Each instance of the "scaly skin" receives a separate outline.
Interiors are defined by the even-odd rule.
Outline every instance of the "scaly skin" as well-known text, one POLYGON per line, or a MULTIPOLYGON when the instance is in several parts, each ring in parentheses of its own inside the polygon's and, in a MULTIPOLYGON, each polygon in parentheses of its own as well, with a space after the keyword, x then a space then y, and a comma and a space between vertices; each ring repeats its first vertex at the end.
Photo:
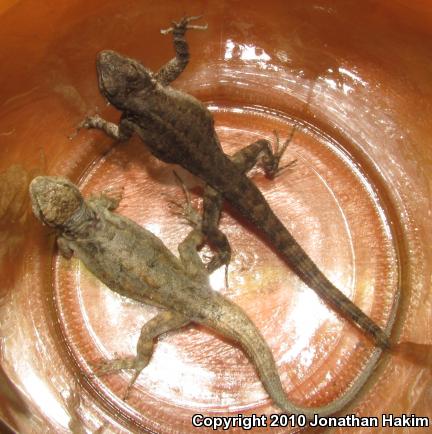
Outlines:
POLYGON ((85 201, 76 186, 64 178, 38 176, 30 183, 30 193, 34 214, 45 224, 55 229, 58 234, 57 243, 63 256, 70 258, 74 255, 82 261, 89 270, 112 290, 124 296, 146 304, 152 304, 164 310, 143 326, 137 347, 137 356, 126 359, 118 359, 105 362, 98 371, 102 374, 122 369, 134 369, 135 373, 125 397, 138 376, 151 358, 155 339, 165 332, 182 327, 190 322, 201 324, 215 331, 241 347, 254 366, 267 392, 275 403, 285 412, 304 415, 312 420, 314 413, 323 417, 339 412, 354 398, 373 370, 376 358, 372 358, 354 383, 344 395, 328 405, 315 408, 304 408, 291 403, 284 392, 271 351, 260 333, 243 310, 210 287, 207 272, 197 253, 196 247, 202 242, 202 232, 195 228, 179 246, 180 260, 153 234, 130 220, 110 211, 117 207, 119 200, 102 195, 85 201))
POLYGON ((274 177, 279 170, 279 162, 288 142, 274 152, 268 140, 258 140, 231 158, 224 154, 215 131, 213 117, 204 105, 192 96, 172 88, 168 85, 185 69, 189 59, 188 46, 184 36, 187 28, 203 28, 188 23, 196 17, 182 19, 163 33, 173 32, 176 56, 155 74, 136 61, 123 56, 113 51, 103 51, 98 55, 97 66, 100 91, 122 114, 119 125, 108 122, 96 115, 87 119, 79 127, 100 129, 116 140, 127 140, 135 131, 155 156, 165 162, 178 164, 206 182, 202 230, 208 240, 219 252, 210 265, 209 271, 230 261, 230 247, 225 235, 217 228, 223 197, 262 232, 301 279, 344 317, 359 327, 382 348, 390 348, 389 339, 382 329, 326 278, 273 212, 260 191, 245 174, 259 159, 269 177, 274 177))

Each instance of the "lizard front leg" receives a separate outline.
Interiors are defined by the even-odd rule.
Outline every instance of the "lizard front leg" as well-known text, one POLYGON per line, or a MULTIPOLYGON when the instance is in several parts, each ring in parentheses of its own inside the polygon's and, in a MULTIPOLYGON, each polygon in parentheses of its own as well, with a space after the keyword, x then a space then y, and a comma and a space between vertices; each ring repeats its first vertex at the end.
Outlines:
POLYGON ((103 375, 121 370, 128 369, 134 370, 134 373, 130 381, 123 397, 125 401, 128 397, 132 387, 143 369, 148 365, 154 350, 155 341, 160 335, 184 326, 190 321, 179 313, 168 311, 162 311, 145 324, 142 328, 137 345, 137 355, 133 356, 105 361, 95 366, 95 373, 98 375, 103 375))
POLYGON ((204 242, 204 235, 200 229, 193 229, 181 243, 179 244, 178 249, 183 268, 190 278, 197 282, 202 282, 203 285, 208 285, 208 274, 205 266, 198 253, 198 247, 204 242))
POLYGON ((198 268, 203 271, 205 270, 204 264, 201 259, 197 253, 199 244, 200 246, 204 239, 202 232, 198 229, 193 229, 181 243, 179 244, 178 249, 181 261, 185 267, 191 264, 193 265, 192 269, 198 268))
POLYGON ((88 117, 78 125, 78 130, 83 128, 88 129, 97 129, 103 131, 107 135, 113 139, 119 141, 124 141, 128 140, 131 136, 133 132, 133 127, 129 121, 122 119, 118 125, 114 123, 109 122, 102 118, 98 115, 93 115, 95 116, 88 117))
POLYGON ((199 19, 201 17, 186 17, 177 22, 172 22, 173 26, 167 29, 161 31, 161 33, 165 35, 169 33, 173 33, 173 39, 176 56, 163 66, 155 75, 155 77, 160 84, 164 86, 168 85, 178 77, 186 67, 189 61, 189 48, 185 38, 185 34, 188 29, 192 29, 207 30, 207 25, 203 26, 189 25, 191 21, 199 19))
POLYGON ((73 250, 69 245, 68 241, 64 238, 62 236, 58 236, 56 240, 56 243, 59 251, 62 256, 66 259, 71 259, 73 255, 73 250))
POLYGON ((123 190, 111 193, 107 191, 100 193, 89 198, 87 202, 96 206, 102 207, 110 211, 113 211, 118 208, 119 204, 121 201, 123 193, 123 190))
POLYGON ((88 205, 94 209, 99 216, 103 216, 102 218, 121 230, 125 228, 125 222, 117 215, 115 213, 103 211, 101 212, 100 207, 104 210, 113 211, 118 208, 118 207, 123 195, 123 188, 119 191, 111 192, 106 191, 90 197, 87 201, 88 205))

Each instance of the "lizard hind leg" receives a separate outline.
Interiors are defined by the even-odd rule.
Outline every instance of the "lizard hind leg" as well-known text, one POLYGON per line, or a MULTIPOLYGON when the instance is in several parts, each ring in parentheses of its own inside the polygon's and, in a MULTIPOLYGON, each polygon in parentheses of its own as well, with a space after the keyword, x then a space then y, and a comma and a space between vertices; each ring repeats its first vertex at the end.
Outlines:
POLYGON ((186 221, 186 223, 194 229, 201 231, 202 219, 198 211, 193 206, 189 190, 180 176, 174 169, 173 171, 176 181, 181 188, 183 192, 184 196, 184 201, 180 201, 176 199, 170 199, 169 202, 180 210, 174 213, 176 214, 186 221))
POLYGON ((223 196, 209 185, 206 185, 204 193, 203 210, 202 227, 202 231, 208 241, 216 251, 216 253, 208 264, 207 269, 209 273, 224 265, 228 266, 231 259, 231 247, 225 234, 218 228, 222 207, 223 196))
MULTIPOLYGON (((281 158, 295 133, 295 125, 288 138, 281 147, 278 135, 275 131, 276 141, 276 148, 274 151, 269 140, 261 139, 247 146, 234 154, 230 159, 242 173, 248 173, 256 164, 261 164, 269 177, 274 178, 282 169, 292 166, 296 161, 292 161, 285 166, 281 168, 279 166, 281 158)), ((206 185, 204 196, 204 200, 202 226, 202 230, 208 241, 215 248, 216 253, 208 265, 208 271, 211 272, 223 265, 227 265, 230 261, 231 257, 231 248, 227 238, 223 232, 218 228, 222 207, 222 195, 211 187, 206 185)))
POLYGON ((276 145, 274 150, 269 140, 261 139, 243 148, 230 157, 231 161, 236 165, 241 172, 246 173, 250 171, 254 166, 258 164, 262 166, 267 176, 273 179, 284 169, 288 167, 292 167, 296 162, 296 160, 292 160, 284 166, 280 168, 280 161, 293 137, 296 130, 296 125, 294 125, 289 136, 281 146, 278 132, 274 131, 276 145))
POLYGON ((279 175, 284 169, 291 167, 296 164, 297 160, 292 160, 284 166, 280 167, 280 163, 281 159, 292 139, 296 130, 297 125, 295 124, 292 129, 290 134, 283 144, 281 146, 279 135, 276 129, 274 132, 276 144, 275 148, 270 159, 268 160, 263 160, 262 164, 267 175, 272 179, 279 175))
MULTIPOLYGON (((181 210, 177 213, 193 228, 186 238, 179 244, 178 249, 181 261, 186 272, 195 279, 200 273, 206 283, 208 278, 207 271, 209 266, 206 267, 198 254, 198 249, 203 243, 205 239, 203 228, 203 219, 197 210, 193 207, 189 191, 185 184, 175 170, 174 175, 178 183, 182 189, 185 197, 185 201, 181 203, 177 201, 170 202, 181 210)), ((226 269, 225 278, 225 282, 228 288, 228 278, 226 269)), ((218 257, 216 269, 219 265, 219 259, 218 257)), ((221 231, 222 237, 226 236, 221 231)), ((213 189, 214 194, 217 194, 213 189)), ((223 259, 221 262, 223 266, 223 259)))
POLYGON ((167 311, 162 311, 154 317, 143 326, 138 340, 136 356, 132 356, 104 361, 98 364, 94 365, 94 370, 96 375, 104 375, 123 370, 134 370, 133 375, 122 398, 123 400, 127 400, 130 395, 133 386, 141 372, 149 363, 154 350, 155 341, 160 335, 184 326, 190 321, 182 315, 175 312, 167 311))

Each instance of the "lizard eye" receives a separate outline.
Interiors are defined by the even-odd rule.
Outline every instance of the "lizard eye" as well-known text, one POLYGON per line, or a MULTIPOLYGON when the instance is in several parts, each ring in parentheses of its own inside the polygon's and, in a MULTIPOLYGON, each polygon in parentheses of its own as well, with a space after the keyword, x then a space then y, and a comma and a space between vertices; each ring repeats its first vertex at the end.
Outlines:
POLYGON ((139 77, 138 76, 139 74, 134 64, 129 63, 126 68, 126 69, 125 73, 129 80, 134 80, 139 77))

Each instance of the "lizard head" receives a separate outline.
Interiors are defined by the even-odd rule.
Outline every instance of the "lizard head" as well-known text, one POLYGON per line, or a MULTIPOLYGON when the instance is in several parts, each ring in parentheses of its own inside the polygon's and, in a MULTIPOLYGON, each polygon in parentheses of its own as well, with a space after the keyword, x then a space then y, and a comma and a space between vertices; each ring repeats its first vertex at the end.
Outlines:
POLYGON ((138 62, 132 59, 123 56, 111 50, 104 50, 99 53, 97 59, 97 71, 100 91, 111 104, 118 108, 123 108, 129 95, 154 86, 153 74, 138 62))
POLYGON ((31 181, 29 189, 33 212, 40 221, 48 226, 57 228, 62 227, 83 204, 83 198, 77 187, 66 178, 49 176, 38 176, 31 181))

